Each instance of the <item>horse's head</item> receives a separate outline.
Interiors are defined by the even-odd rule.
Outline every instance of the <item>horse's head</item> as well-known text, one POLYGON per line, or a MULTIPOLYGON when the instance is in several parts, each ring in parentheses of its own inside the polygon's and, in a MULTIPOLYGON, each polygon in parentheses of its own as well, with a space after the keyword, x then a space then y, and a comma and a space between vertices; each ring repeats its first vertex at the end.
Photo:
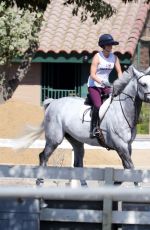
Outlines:
POLYGON ((137 90, 139 98, 143 101, 150 103, 150 68, 149 68, 145 71, 143 72, 139 71, 134 68, 133 67, 134 76, 136 77, 138 85, 137 83, 137 90))

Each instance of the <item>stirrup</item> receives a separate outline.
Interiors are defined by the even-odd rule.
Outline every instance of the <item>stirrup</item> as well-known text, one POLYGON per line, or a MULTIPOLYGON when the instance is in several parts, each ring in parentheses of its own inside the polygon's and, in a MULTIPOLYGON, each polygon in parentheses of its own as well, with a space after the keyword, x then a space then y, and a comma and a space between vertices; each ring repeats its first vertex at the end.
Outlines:
POLYGON ((90 138, 93 138, 97 136, 100 132, 96 126, 92 131, 91 133, 90 131, 90 138))
POLYGON ((96 136, 101 132, 99 130, 98 127, 95 127, 93 130, 93 135, 96 136))

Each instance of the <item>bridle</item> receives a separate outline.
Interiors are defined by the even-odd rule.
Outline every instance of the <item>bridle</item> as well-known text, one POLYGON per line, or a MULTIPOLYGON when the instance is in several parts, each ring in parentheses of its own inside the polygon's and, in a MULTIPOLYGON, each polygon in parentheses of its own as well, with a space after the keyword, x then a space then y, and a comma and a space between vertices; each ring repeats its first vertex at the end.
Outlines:
MULTIPOLYGON (((138 78, 137 81, 137 82, 143 77, 147 75, 150 75, 148 74, 144 74, 138 78)), ((146 102, 146 96, 149 95, 150 95, 150 92, 146 93, 144 93, 144 98, 146 102)), ((137 91, 138 93, 138 88, 137 91)))
MULTIPOLYGON (((137 112, 135 104, 136 106, 136 100, 138 93, 138 83, 141 78, 147 75, 145 74, 144 74, 137 79, 135 80, 137 80, 137 84, 136 95, 134 97, 128 94, 123 92, 120 94, 119 95, 119 101, 122 112, 125 119, 128 125, 131 130, 136 126, 136 122, 137 112), (133 126, 131 126, 124 112, 123 107, 121 102, 122 98, 121 100, 121 94, 125 95, 131 99, 133 103, 135 109, 134 110, 134 121, 133 126)), ((144 93, 144 97, 146 100, 146 95, 150 94, 150 93, 144 93)))

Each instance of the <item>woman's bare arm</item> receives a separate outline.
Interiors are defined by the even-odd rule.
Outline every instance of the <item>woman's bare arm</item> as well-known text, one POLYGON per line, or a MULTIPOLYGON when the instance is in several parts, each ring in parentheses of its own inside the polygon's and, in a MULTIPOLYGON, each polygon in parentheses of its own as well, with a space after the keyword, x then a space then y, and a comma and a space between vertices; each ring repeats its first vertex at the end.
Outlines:
POLYGON ((102 83, 102 80, 98 77, 97 77, 96 73, 99 62, 98 54, 95 54, 92 61, 90 71, 90 77, 95 81, 98 83, 102 83))
POLYGON ((120 62, 118 58, 119 57, 116 57, 115 68, 117 72, 119 78, 120 77, 122 76, 122 72, 120 62))

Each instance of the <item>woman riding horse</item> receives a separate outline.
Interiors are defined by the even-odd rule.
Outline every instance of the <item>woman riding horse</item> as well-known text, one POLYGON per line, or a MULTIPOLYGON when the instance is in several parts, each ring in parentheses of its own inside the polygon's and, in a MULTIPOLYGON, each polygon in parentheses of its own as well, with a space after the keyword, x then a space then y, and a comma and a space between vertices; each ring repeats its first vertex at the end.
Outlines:
POLYGON ((113 37, 109 34, 104 34, 100 36, 98 44, 102 49, 103 50, 99 52, 94 55, 91 66, 90 73, 90 77, 89 75, 87 86, 88 84, 88 89, 91 100, 93 104, 90 133, 90 138, 95 137, 98 118, 99 109, 102 103, 101 94, 110 94, 110 90, 109 75, 113 68, 115 67, 116 71, 117 71, 118 77, 122 76, 122 72, 119 60, 116 55, 115 55, 110 51, 112 51, 112 47, 113 45, 117 45, 120 43, 116 41, 114 41, 113 37))

